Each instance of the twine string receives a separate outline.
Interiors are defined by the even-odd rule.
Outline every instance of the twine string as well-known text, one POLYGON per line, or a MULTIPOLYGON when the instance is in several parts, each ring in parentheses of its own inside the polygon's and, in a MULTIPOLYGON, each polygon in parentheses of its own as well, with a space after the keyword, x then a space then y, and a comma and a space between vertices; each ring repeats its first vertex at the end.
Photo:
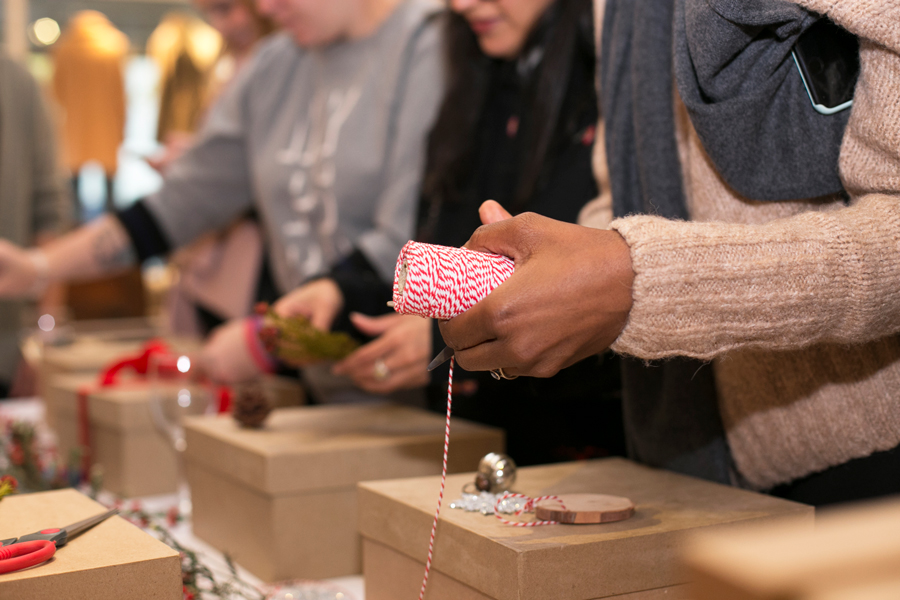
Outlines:
POLYGON ((494 516, 503 523, 507 525, 519 527, 531 527, 547 525, 554 525, 559 523, 558 521, 546 520, 525 522, 509 520, 503 517, 499 509, 502 502, 507 499, 518 498, 524 499, 525 501, 522 507, 514 513, 515 516, 534 511, 536 505, 540 502, 547 500, 553 500, 559 503, 563 510, 566 510, 565 504, 559 496, 553 495, 548 495, 532 498, 524 494, 507 492, 496 500, 494 507, 494 516))
MULTIPOLYGON (((485 297, 512 274, 515 266, 513 261, 506 257, 456 248, 424 244, 410 241, 402 249, 396 266, 393 290, 393 306, 398 313, 448 320, 466 311, 485 297)), ((445 489, 447 471, 452 401, 452 385, 455 360, 451 357, 448 378, 446 420, 440 490, 430 535, 427 559, 419 599, 423 600, 426 590, 433 558, 435 537, 445 489)))
POLYGON ((450 424, 452 401, 452 384, 454 360, 451 356, 449 370, 448 394, 442 469, 441 482, 439 496, 431 531, 427 559, 422 585, 420 591, 419 600, 423 600, 426 589, 432 563, 433 551, 437 525, 442 504, 446 480, 449 445, 450 424))

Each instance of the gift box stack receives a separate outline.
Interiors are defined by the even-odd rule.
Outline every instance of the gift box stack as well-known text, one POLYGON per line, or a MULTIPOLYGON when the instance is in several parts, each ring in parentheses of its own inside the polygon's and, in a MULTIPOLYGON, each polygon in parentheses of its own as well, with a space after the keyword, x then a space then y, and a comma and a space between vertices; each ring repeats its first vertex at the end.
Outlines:
MULTIPOLYGON (((167 430, 167 418, 177 420, 182 415, 215 411, 222 401, 220 388, 193 380, 184 382, 174 378, 152 380, 148 371, 147 349, 157 347, 168 356, 193 355, 199 350, 201 342, 186 338, 153 338, 158 330, 143 320, 96 322, 89 327, 82 325, 65 343, 45 346, 38 366, 47 422, 56 435, 59 454, 65 460, 77 455, 85 471, 94 470, 104 489, 120 496, 133 497, 175 492, 179 481, 177 451, 167 430)), ((263 375, 261 382, 267 401, 271 406, 291 406, 306 403, 299 381, 273 375, 263 375)))
MULTIPOLYGON (((63 328, 49 339, 41 342, 36 335, 29 338, 25 343, 35 350, 22 352, 29 358, 37 374, 37 392, 44 399, 52 398, 56 391, 51 383, 56 376, 68 374, 94 374, 123 357, 138 353, 145 342, 161 334, 160 329, 151 321, 144 319, 111 319, 76 323, 63 328)), ((48 403, 46 414, 47 423, 52 429, 59 425, 54 404, 48 403)))
POLYGON ((63 457, 75 451, 83 454, 87 468, 101 469, 103 489, 124 497, 134 497, 175 492, 178 484, 178 469, 176 449, 155 420, 153 402, 155 393, 163 411, 173 412, 186 394, 196 399, 209 392, 200 386, 185 386, 176 382, 150 383, 144 380, 124 381, 112 386, 98 386, 96 375, 59 375, 51 382, 55 393, 46 398, 46 403, 58 417, 56 429, 59 451, 63 457))

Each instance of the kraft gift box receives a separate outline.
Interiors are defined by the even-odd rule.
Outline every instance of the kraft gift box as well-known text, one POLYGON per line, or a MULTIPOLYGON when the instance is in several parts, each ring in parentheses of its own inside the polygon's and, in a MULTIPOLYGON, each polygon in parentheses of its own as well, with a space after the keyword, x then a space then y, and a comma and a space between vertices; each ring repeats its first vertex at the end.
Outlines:
MULTIPOLYGON (((48 562, 23 570, 0 575, 0 598, 38 600, 119 600, 126 598, 136 600, 182 600, 181 562, 178 552, 118 516, 113 516, 69 540, 48 562)), ((105 507, 72 489, 9 496, 0 501, 0 535, 2 539, 22 536, 51 527, 64 527, 105 511, 105 507)))
MULTIPOLYGON (((774 522, 811 527, 814 513, 812 507, 642 466, 624 459, 613 458, 519 469, 513 490, 533 497, 571 493, 598 493, 630 498, 636 506, 634 516, 621 522, 587 525, 551 525, 525 528, 509 526, 491 515, 448 508, 463 486, 474 479, 474 473, 448 476, 445 500, 437 530, 427 600, 593 600, 603 598, 619 600, 687 600, 690 596, 685 584, 689 579, 677 560, 688 534, 700 530, 755 526, 774 522)), ((392 600, 418 597, 437 497, 438 478, 423 478, 361 483, 359 487, 359 525, 364 547, 364 570, 367 600, 392 600)), ((522 515, 518 520, 528 520, 535 516, 522 515)))
MULTIPOLYGON (((384 404, 297 407, 274 410, 262 430, 244 429, 229 417, 192 417, 186 420, 187 444, 186 455, 187 473, 192 495, 194 534, 229 555, 254 574, 267 581, 294 578, 326 578, 360 573, 360 540, 357 531, 357 482, 364 480, 417 476, 441 473, 444 433, 444 417, 418 408, 384 404)), ((475 469, 483 454, 504 450, 503 431, 457 419, 451 434, 450 470, 457 472, 475 469)))

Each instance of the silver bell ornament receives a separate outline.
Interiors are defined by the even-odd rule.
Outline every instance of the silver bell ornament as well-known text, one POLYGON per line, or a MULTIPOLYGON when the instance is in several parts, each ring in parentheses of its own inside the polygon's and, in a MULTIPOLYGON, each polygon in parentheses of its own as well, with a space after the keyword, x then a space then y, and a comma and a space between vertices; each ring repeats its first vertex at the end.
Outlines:
POLYGON ((478 490, 496 494, 510 490, 514 484, 516 479, 517 467, 512 458, 505 454, 492 452, 484 456, 481 460, 478 467, 475 480, 475 485, 478 490))

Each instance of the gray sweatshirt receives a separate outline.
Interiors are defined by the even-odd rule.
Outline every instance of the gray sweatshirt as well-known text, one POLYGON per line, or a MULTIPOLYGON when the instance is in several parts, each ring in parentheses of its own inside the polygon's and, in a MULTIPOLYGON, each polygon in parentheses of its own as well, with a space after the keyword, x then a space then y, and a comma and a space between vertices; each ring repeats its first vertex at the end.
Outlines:
POLYGON ((276 282, 283 294, 311 277, 325 273, 339 260, 358 248, 386 281, 392 280, 395 261, 403 244, 412 237, 427 137, 443 93, 440 19, 441 3, 430 0, 405 0, 371 37, 338 43, 319 49, 301 49, 286 34, 277 35, 261 47, 252 62, 238 75, 211 111, 194 147, 171 167, 162 190, 144 202, 173 246, 183 246, 206 231, 221 228, 246 209, 256 206, 264 230, 276 282))

